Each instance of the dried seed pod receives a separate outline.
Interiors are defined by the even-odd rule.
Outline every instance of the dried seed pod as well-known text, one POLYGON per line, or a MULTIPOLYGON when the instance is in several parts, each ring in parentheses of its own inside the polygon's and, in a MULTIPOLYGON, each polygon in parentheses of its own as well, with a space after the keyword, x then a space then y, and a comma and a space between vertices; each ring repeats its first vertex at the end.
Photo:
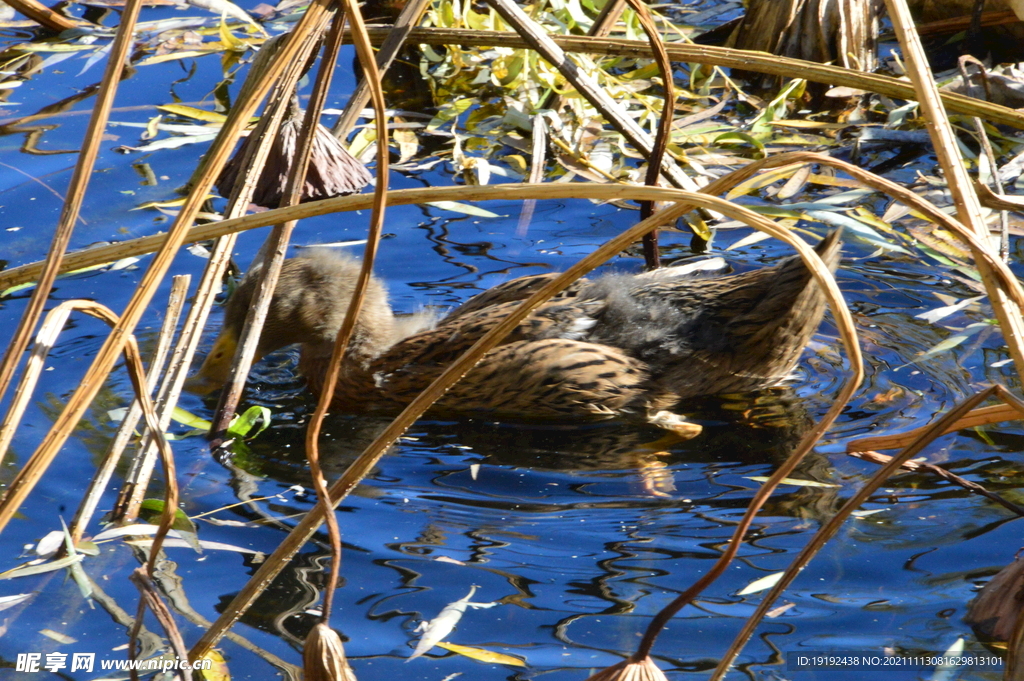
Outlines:
POLYGON ((347 662, 340 637, 330 626, 322 622, 315 625, 308 635, 304 646, 303 655, 304 677, 307 681, 356 681, 355 674, 347 662))
MULTIPOLYGON (((318 123, 302 193, 301 202, 317 200, 357 193, 371 181, 371 175, 359 161, 352 157, 328 129, 318 123)), ((303 120, 303 111, 293 98, 279 132, 272 145, 252 198, 252 203, 267 208, 276 208, 281 205, 294 157, 303 120)), ((217 190, 223 196, 229 196, 237 178, 242 174, 241 161, 245 158, 247 146, 255 141, 255 136, 249 136, 223 170, 217 182, 217 190)))

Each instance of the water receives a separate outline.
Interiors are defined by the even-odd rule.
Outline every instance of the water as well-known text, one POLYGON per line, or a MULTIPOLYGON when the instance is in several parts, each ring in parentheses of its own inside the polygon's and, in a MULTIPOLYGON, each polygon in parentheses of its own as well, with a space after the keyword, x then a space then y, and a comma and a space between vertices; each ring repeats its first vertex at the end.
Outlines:
MULTIPOLYGON (((652 615, 712 566, 759 483, 749 477, 767 475, 830 404, 846 375, 834 327, 826 320, 788 390, 691 404, 686 412, 707 428, 696 440, 662 447, 660 433, 628 424, 530 427, 481 421, 420 421, 338 511, 345 547, 333 626, 346 636, 346 650, 360 679, 442 679, 459 672, 480 679, 550 676, 578 680, 631 654, 652 615), (475 602, 499 603, 489 609, 469 609, 448 641, 524 657, 526 669, 479 663, 438 649, 407 665, 419 620, 429 619, 476 584, 475 602)), ((671 678, 705 678, 762 595, 736 595, 748 583, 784 568, 827 518, 875 468, 841 454, 848 439, 921 426, 988 381, 1013 381, 998 335, 976 336, 955 351, 913 364, 914 357, 949 335, 941 326, 964 327, 992 314, 977 304, 935 326, 913 316, 940 305, 934 290, 961 298, 975 293, 921 258, 875 254, 871 246, 850 239, 838 278, 861 330, 869 373, 864 388, 797 474, 838 488, 784 487, 766 506, 730 569, 662 633, 654 657, 671 678)), ((787 670, 785 652, 830 650, 942 652, 963 636, 969 651, 985 652, 961 617, 976 588, 1013 557, 1020 540, 1008 511, 922 473, 894 478, 864 506, 877 514, 849 521, 778 602, 793 606, 762 624, 739 658, 733 677, 772 679, 861 678, 852 674, 787 670)), ((408 313, 424 306, 450 307, 503 280, 531 273, 561 270, 636 220, 636 212, 579 201, 540 203, 526 234, 517 233, 519 204, 487 204, 501 218, 470 218, 427 207, 391 207, 377 272, 388 282, 395 308, 408 313)), ((302 435, 313 403, 294 374, 294 351, 285 351, 258 366, 246 402, 272 406, 276 424, 225 464, 212 459, 201 437, 174 442, 185 513, 232 521, 229 525, 200 521, 200 537, 270 554, 312 500, 302 453, 302 435)), ((80 77, 80 58, 45 69, 12 93, 4 110, 3 162, 12 168, 0 173, 0 255, 11 267, 42 258, 61 201, 32 177, 62 193, 76 157, 19 152, 28 124, 11 122, 75 92, 100 75, 98 66, 80 77)), ((124 156, 113 147, 138 144, 138 130, 121 127, 104 143, 72 247, 166 230, 169 219, 152 211, 128 211, 143 201, 171 198, 188 177, 203 146, 124 156), (144 185, 141 163, 148 163, 159 183, 144 185)), ((29 603, 7 611, 0 653, 5 663, 26 652, 96 652, 99 659, 122 659, 126 628, 106 607, 89 608, 72 581, 54 573, 2 582, 0 595, 34 593, 29 603), (55 630, 76 640, 62 645, 39 633, 55 630)), ((320 532, 233 631, 246 640, 221 642, 233 678, 265 679, 277 674, 269 655, 299 665, 301 641, 314 622, 329 552, 320 532)), ((18 552, 72 516, 115 427, 106 411, 127 404, 131 388, 120 370, 4 536, 4 568, 15 566, 18 552)), ((173 608, 187 644, 192 644, 258 566, 252 554, 168 549, 163 588, 182 580, 173 608)), ((51 355, 35 398, 0 475, 5 482, 23 464, 88 366, 106 332, 101 322, 76 317, 51 355)), ((191 61, 143 67, 121 88, 112 120, 144 122, 173 97, 208 108, 222 72, 217 56, 191 61)), ((928 459, 1014 498, 1023 432, 1009 424, 945 437, 927 449, 928 459)), ((111 542, 82 566, 116 605, 133 614, 138 595, 125 577, 139 563, 128 547, 111 542)), ((326 423, 323 455, 330 477, 338 475, 386 423, 378 419, 335 416, 326 423)), ((76 297, 96 298, 119 312, 140 278, 141 268, 61 279, 48 305, 76 297)), ((303 220, 293 240, 300 244, 361 238, 369 216, 365 214, 303 220)), ((40 149, 78 148, 91 98, 45 119, 40 149)), ((737 271, 769 265, 786 252, 765 242, 725 255, 737 271)), ((391 174, 393 188, 451 183, 444 167, 414 175, 391 174)), ((24 291, 0 302, 0 325, 13 330, 29 295, 24 291)), ((264 237, 255 233, 240 240, 237 260, 247 265, 264 237)), ((146 346, 163 317, 156 304, 138 329, 146 346)), ((204 261, 184 252, 172 269, 198 277, 204 261)), ((343 104, 353 80, 340 69, 331 107, 343 104)), ((668 233, 664 244, 675 257, 686 253, 689 236, 668 233)), ((213 403, 186 395, 183 408, 209 418, 213 403)), ((619 257, 606 268, 635 272, 642 264, 634 257, 619 257)), ((720 250, 747 233, 728 230, 713 243, 720 250)), ((928 678, 930 673, 892 669, 888 679, 928 678)), ((177 16, 172 10, 151 9, 144 17, 177 16)), ((19 42, 24 34, 8 29, 5 42, 19 42)), ((109 491, 99 506, 108 510, 117 491, 109 491)), ((880 214, 886 203, 877 198, 868 207, 880 214)), ((997 678, 989 671, 959 678, 997 678)))

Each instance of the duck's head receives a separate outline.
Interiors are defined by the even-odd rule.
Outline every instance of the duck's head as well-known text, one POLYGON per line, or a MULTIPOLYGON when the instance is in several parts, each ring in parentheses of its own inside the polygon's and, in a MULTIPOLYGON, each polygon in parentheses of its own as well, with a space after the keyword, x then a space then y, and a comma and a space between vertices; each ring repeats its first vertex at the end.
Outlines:
MULTIPOLYGON (((299 257, 284 262, 254 357, 254 363, 272 351, 300 342, 304 356, 329 357, 338 331, 344 319, 360 269, 359 261, 325 250, 312 250, 299 257)), ((259 268, 248 271, 225 305, 224 325, 212 349, 195 376, 188 380, 186 388, 194 393, 207 394, 219 388, 227 381, 245 318, 254 298, 259 268)), ((384 285, 375 276, 370 282, 345 361, 365 364, 396 342, 396 325, 384 285)))

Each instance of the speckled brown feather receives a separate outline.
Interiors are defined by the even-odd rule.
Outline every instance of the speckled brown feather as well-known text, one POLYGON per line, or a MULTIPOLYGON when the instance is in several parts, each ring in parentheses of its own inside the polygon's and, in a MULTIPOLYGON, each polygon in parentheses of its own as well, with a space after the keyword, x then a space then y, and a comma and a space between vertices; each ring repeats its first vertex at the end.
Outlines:
MULTIPOLYGON (((617 275, 579 283, 529 316, 435 405, 434 412, 544 419, 646 415, 669 408, 681 398, 760 389, 786 379, 822 318, 825 298, 798 256, 772 267, 727 277, 694 279, 675 277, 669 269, 654 276, 617 275)), ((356 340, 342 368, 332 408, 353 412, 398 412, 453 361, 553 275, 544 274, 509 281, 474 297, 434 325, 402 338, 393 322, 383 287, 376 279, 356 332, 356 340)), ((287 261, 280 296, 260 348, 303 341, 301 368, 314 392, 319 392, 334 335, 346 308, 357 263, 332 256, 319 255, 287 261)), ((826 237, 815 249, 831 269, 838 263, 840 244, 837 232, 826 237)), ((226 327, 246 304, 242 287, 226 314, 226 327)))

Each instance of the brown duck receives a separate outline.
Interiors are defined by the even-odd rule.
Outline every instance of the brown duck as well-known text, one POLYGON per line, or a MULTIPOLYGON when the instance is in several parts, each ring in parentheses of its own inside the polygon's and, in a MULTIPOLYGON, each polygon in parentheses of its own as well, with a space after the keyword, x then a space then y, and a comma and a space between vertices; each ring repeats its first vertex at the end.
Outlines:
MULTIPOLYGON (((481 415, 518 419, 638 418, 692 437, 701 429, 669 411, 680 399, 761 389, 785 380, 823 317, 825 296, 797 255, 771 267, 730 276, 707 278, 682 277, 669 268, 638 275, 608 275, 592 281, 583 280, 530 315, 433 407, 434 414, 481 415)), ((442 372, 445 367, 554 274, 544 274, 514 279, 475 296, 442 319, 394 316, 383 283, 373 279, 341 372, 331 408, 347 412, 397 413, 442 372)), ((360 263, 323 251, 285 261, 255 358, 287 345, 301 343, 300 370, 315 393, 321 388, 336 333, 344 317, 360 263)), ((226 304, 224 327, 190 387, 199 392, 210 391, 224 383, 256 281, 251 270, 226 304)), ((829 267, 835 269, 841 252, 838 232, 831 233, 815 249, 829 267)))

